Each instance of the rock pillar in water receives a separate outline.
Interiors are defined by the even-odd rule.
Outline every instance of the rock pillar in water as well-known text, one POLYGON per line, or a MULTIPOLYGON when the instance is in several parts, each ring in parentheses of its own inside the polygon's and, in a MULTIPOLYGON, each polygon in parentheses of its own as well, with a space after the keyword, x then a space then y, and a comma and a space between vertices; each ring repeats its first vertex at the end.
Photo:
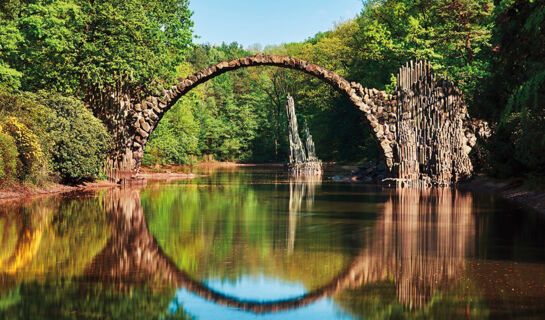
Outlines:
POLYGON ((314 142, 305 121, 306 145, 306 151, 298 132, 298 126, 293 98, 288 94, 286 107, 287 113, 289 134, 290 154, 290 160, 288 166, 289 173, 294 176, 305 175, 317 175, 321 176, 322 172, 321 162, 316 158, 314 142))

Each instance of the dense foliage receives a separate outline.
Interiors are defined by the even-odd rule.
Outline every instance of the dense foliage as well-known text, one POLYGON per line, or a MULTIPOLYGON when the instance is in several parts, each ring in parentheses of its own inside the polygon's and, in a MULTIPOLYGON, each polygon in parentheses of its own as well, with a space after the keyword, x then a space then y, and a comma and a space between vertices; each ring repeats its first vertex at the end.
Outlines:
MULTIPOLYGON (((95 1, 77 0, 9 0, 0 2, 0 90, 9 93, 24 92, 19 96, 13 95, 0 103, 0 109, 14 109, 10 101, 25 96, 25 104, 33 110, 19 114, 13 110, 8 113, 14 119, 6 119, 7 113, 2 114, 0 121, 7 124, 4 129, 18 142, 24 138, 28 148, 18 151, 17 177, 19 181, 37 182, 36 176, 46 177, 49 169, 66 182, 75 182, 97 176, 102 169, 105 152, 110 146, 111 140, 105 136, 104 128, 80 102, 68 96, 82 100, 107 127, 119 127, 119 123, 109 119, 111 114, 116 121, 123 117, 121 100, 128 95, 136 99, 155 86, 174 80, 176 67, 191 46, 192 32, 188 0, 162 0, 158 1, 128 0, 95 1), (28 93, 42 91, 37 97, 28 93), (42 153, 32 147, 41 145, 42 153), (29 168, 30 163, 42 169, 29 168), (33 135, 40 141, 38 145, 33 135), (29 161, 35 158, 41 161, 29 161)), ((10 158, 12 153, 2 152, 2 180, 15 181, 9 165, 4 159, 10 158)), ((9 141, 4 141, 2 148, 10 151, 9 141)))
POLYGON ((103 125, 79 100, 69 97, 64 97, 59 94, 43 94, 33 96, 36 100, 50 109, 50 118, 46 131, 51 140, 52 146, 50 150, 52 170, 58 174, 64 182, 77 182, 97 177, 101 174, 103 162, 110 147, 110 138, 103 125))
POLYGON ((32 90, 45 89, 77 94, 83 96, 108 87, 119 89, 120 82, 128 82, 147 85, 154 79, 172 80, 174 68, 191 41, 191 26, 190 13, 187 0, 164 0, 158 1, 128 0, 102 1, 68 0, 57 1, 41 0, 14 0, 5 5, 0 22, 2 64, 0 77, 13 89, 32 90))
POLYGON ((4 93, 0 94, 0 133, 4 138, 0 145, 3 154, 0 163, 0 182, 27 182, 42 183, 48 180, 51 175, 64 182, 75 183, 90 179, 99 176, 102 171, 103 163, 110 146, 110 138, 103 124, 77 99, 56 94, 41 92, 37 94, 27 93, 22 95, 4 93), (13 168, 14 162, 16 166, 15 172, 13 168))
POLYGON ((483 104, 495 107, 492 120, 499 122, 496 134, 491 142, 490 150, 492 172, 503 177, 508 176, 513 176, 524 173, 534 176, 538 175, 541 179, 545 178, 545 31, 545 1, 541 0, 531 1, 511 1, 503 0, 496 9, 496 21, 493 31, 494 40, 497 46, 496 51, 492 64, 493 75, 491 81, 492 86, 488 89, 486 99, 483 104))

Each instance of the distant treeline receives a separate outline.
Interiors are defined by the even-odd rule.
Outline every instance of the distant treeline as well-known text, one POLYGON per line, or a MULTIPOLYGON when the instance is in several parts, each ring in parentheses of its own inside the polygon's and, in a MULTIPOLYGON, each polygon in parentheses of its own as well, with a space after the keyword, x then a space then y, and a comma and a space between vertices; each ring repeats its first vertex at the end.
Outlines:
MULTIPOLYGON (((151 2, 136 0, 90 2, 81 0, 49 1, 10 0, 0 5, 0 79, 6 95, 25 95, 24 91, 46 90, 81 100, 98 117, 103 109, 95 97, 118 92, 145 92, 146 88, 168 83, 218 62, 259 52, 297 57, 317 64, 365 86, 392 91, 395 87, 395 75, 400 66, 410 60, 425 59, 431 62, 436 73, 455 81, 464 93, 471 115, 490 121, 495 134, 473 154, 478 168, 496 176, 545 176, 545 0, 522 1, 458 0, 396 0, 366 1, 362 10, 352 19, 302 42, 262 48, 243 48, 236 43, 217 46, 192 44, 191 14, 186 0, 164 0, 151 2)), ((149 140, 143 164, 190 164, 205 158, 223 161, 260 162, 285 162, 287 157, 286 97, 288 93, 294 97, 300 122, 307 121, 315 140, 318 156, 325 161, 357 163, 379 157, 378 149, 361 114, 342 97, 321 81, 296 71, 270 67, 254 67, 224 74, 198 87, 183 98, 163 119, 149 140)))

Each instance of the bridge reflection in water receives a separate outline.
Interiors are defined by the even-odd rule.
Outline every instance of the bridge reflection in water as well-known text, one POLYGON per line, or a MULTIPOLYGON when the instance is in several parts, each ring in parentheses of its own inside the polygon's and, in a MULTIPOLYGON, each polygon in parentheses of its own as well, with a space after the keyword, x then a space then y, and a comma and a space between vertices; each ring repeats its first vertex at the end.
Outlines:
POLYGON ((435 316, 440 317, 509 317, 540 318, 545 310, 545 243, 543 218, 494 198, 439 189, 417 192, 409 189, 379 191, 358 186, 302 181, 273 180, 268 172, 252 170, 254 184, 248 184, 248 171, 227 172, 191 183, 160 183, 141 190, 129 189, 39 199, 22 203, 0 204, 0 318, 69 318, 92 315, 102 318, 156 318, 169 313, 169 306, 174 300, 182 305, 175 315, 183 319, 186 313, 199 315, 203 308, 212 306, 219 312, 236 311, 236 316, 255 317, 255 313, 267 313, 266 317, 299 316, 309 318, 326 308, 332 318, 355 317, 435 316), (180 290, 192 296, 193 300, 180 300, 180 290))
POLYGON ((365 249, 360 256, 363 279, 363 283, 385 280, 393 276, 398 298, 403 304, 421 307, 429 302, 435 291, 455 282, 461 277, 465 266, 465 258, 474 251, 475 225, 475 217, 472 213, 472 195, 448 189, 432 189, 426 190, 398 189, 385 204, 382 216, 374 229, 369 242, 371 246, 365 249))
MULTIPOLYGON (((111 236, 103 250, 97 255, 84 271, 86 279, 122 287, 136 283, 151 283, 182 288, 214 303, 256 313, 267 313, 300 308, 323 298, 335 295, 346 289, 353 289, 380 281, 394 280, 397 297, 404 305, 419 308, 426 306, 436 291, 447 288, 461 277, 465 267, 465 257, 474 250, 475 226, 471 195, 447 189, 433 189, 425 191, 406 189, 393 190, 384 204, 381 215, 371 232, 366 233, 368 238, 367 244, 344 270, 332 279, 326 280, 324 284, 301 296, 277 301, 253 301, 239 298, 222 293, 208 287, 179 268, 163 251, 148 229, 141 203, 139 189, 112 190, 104 199, 114 226, 111 236)), ((303 202, 309 210, 314 200, 314 190, 320 183, 316 181, 291 181, 287 238, 287 253, 293 252, 296 241, 297 221, 303 202)))

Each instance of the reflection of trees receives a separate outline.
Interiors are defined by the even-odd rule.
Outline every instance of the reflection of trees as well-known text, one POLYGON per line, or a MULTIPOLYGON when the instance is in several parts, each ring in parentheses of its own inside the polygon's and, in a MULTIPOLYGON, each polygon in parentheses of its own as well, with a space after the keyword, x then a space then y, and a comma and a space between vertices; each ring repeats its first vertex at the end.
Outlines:
POLYGON ((83 268, 102 247, 108 235, 106 220, 100 202, 95 197, 82 196, 75 199, 70 199, 61 197, 40 199, 30 202, 14 202, 0 206, 0 276, 26 280, 52 273, 61 273, 66 276, 71 276, 81 274, 83 268))
POLYGON ((40 245, 45 225, 44 220, 47 219, 51 210, 47 206, 39 205, 32 205, 30 208, 16 203, 9 203, 2 206, 0 210, 0 216, 2 235, 0 246, 0 272, 12 275, 30 263, 36 254, 40 245))
MULTIPOLYGON (((13 225, 21 225, 15 229, 19 235, 17 243, 8 244, 3 241, 0 246, 13 254, 2 254, 4 273, 11 271, 15 261, 23 262, 27 265, 44 251, 54 250, 61 257, 66 256, 67 262, 74 258, 58 251, 76 252, 81 245, 95 257, 85 268, 85 278, 120 287, 132 287, 136 282, 162 286, 166 284, 183 287, 217 303, 258 312, 269 312, 300 307, 327 296, 335 295, 348 288, 356 288, 367 284, 394 280, 397 298, 402 304, 420 307, 427 304, 438 289, 445 288, 459 279, 465 264, 465 256, 473 250, 474 227, 471 196, 454 191, 438 189, 420 191, 408 189, 396 190, 385 204, 380 218, 369 234, 369 246, 362 250, 347 268, 321 286, 317 287, 306 295, 295 299, 263 303, 238 300, 209 289, 184 271, 166 255, 148 229, 140 198, 140 189, 111 190, 98 201, 78 199, 72 202, 62 202, 61 209, 49 218, 40 218, 36 215, 32 223, 24 222, 28 218, 13 221, 2 216, 3 234, 12 234, 13 225), (95 237, 101 231, 92 226, 92 222, 100 222, 90 212, 99 209, 107 211, 112 227, 107 243, 89 241, 89 236, 95 237), (45 250, 31 250, 37 234, 38 226, 42 232, 54 234, 61 245, 54 245, 50 237, 45 237, 45 250), (70 233, 73 228, 89 232, 70 233), (99 254, 94 255, 98 244, 101 249, 99 254), (18 258, 30 254, 31 258, 18 258)), ((313 180, 290 181, 289 213, 286 230, 288 251, 293 254, 298 213, 305 207, 309 210, 313 204, 315 189, 321 182, 313 180)), ((204 198, 219 206, 215 210, 228 212, 238 205, 243 206, 239 213, 250 215, 241 220, 246 220, 258 210, 258 201, 251 197, 252 193, 245 194, 242 203, 238 188, 227 188, 220 192, 236 192, 231 196, 224 197, 233 203, 219 203, 213 199, 204 198)), ((237 218, 227 234, 229 239, 242 236, 234 233, 241 224, 237 218)), ((47 255, 40 259, 47 262, 52 257, 47 255)), ((209 194, 217 194, 219 189, 213 189, 209 194)), ((256 224, 265 226, 267 219, 256 224)), ((238 252, 235 246, 228 251, 238 252)), ((41 263, 47 271, 47 263, 41 263)), ((34 207, 33 214, 40 211, 34 207)), ((39 208, 48 208, 42 204, 39 208)))
POLYGON ((171 289, 167 290, 167 294, 162 296, 144 288, 132 288, 130 294, 125 295, 100 285, 90 284, 79 281, 85 267, 104 246, 110 234, 110 230, 100 194, 79 194, 70 198, 58 197, 43 198, 28 202, 14 202, 0 205, 0 319, 49 319, 100 318, 121 319, 132 318, 149 319, 153 315, 164 314, 173 293, 171 289), (154 310, 152 303, 156 303, 154 310))
POLYGON ((286 180, 268 185, 244 183, 249 180, 247 175, 240 175, 241 181, 233 180, 216 183, 212 180, 200 179, 200 184, 186 184, 172 188, 167 187, 155 188, 148 186, 142 193, 142 203, 148 226, 163 250, 180 268, 196 278, 212 278, 224 281, 234 281, 243 275, 279 277, 284 280, 300 282, 308 288, 313 288, 323 283, 323 279, 331 279, 350 261, 351 251, 341 243, 344 230, 337 226, 321 225, 317 228, 307 228, 315 219, 310 216, 297 222, 297 247, 290 256, 286 254, 287 243, 289 232, 289 185, 286 180), (323 237, 324 231, 332 236, 323 237))
MULTIPOLYGON (((495 295, 493 303, 502 304, 513 302, 509 310, 518 310, 524 301, 536 315, 542 309, 542 289, 538 288, 517 299, 498 292, 506 286, 517 289, 511 295, 518 295, 529 282, 513 283, 512 263, 483 261, 467 263, 465 257, 474 251, 475 225, 472 195, 455 191, 439 189, 419 191, 408 189, 395 190, 384 204, 379 218, 366 235, 368 246, 356 253, 356 258, 344 269, 340 268, 348 255, 338 250, 341 246, 330 243, 309 255, 308 242, 318 243, 321 236, 315 229, 300 228, 308 221, 297 218, 299 211, 312 208, 313 193, 318 183, 292 181, 291 185, 279 185, 267 190, 266 195, 275 201, 264 201, 250 188, 241 188, 238 184, 212 183, 206 186, 189 186, 161 193, 164 188, 146 189, 142 201, 138 190, 117 190, 94 197, 40 201, 14 207, 0 206, 0 319, 12 314, 27 315, 26 306, 31 305, 44 314, 59 305, 58 315, 71 315, 74 309, 90 314, 95 312, 115 319, 141 312, 143 318, 156 314, 163 314, 174 291, 171 287, 182 287, 216 303, 256 312, 271 312, 301 307, 327 296, 335 296, 335 300, 344 310, 360 316, 383 314, 387 317, 402 315, 409 306, 418 314, 442 316, 446 313, 464 317, 469 309, 472 315, 483 315, 488 311, 475 296, 475 284, 462 277, 466 267, 479 279, 495 281, 483 285, 487 297, 495 295), (310 291, 307 295, 293 299, 264 303, 238 300, 210 289, 195 279, 196 275, 179 262, 179 256, 191 258, 220 255, 216 261, 206 257, 198 266, 210 270, 213 276, 241 272, 251 272, 245 266, 256 259, 263 259, 260 264, 279 264, 268 271, 282 278, 302 280, 310 291), (162 228, 149 232, 150 220, 156 226, 161 224, 182 230, 159 243, 152 234, 161 236, 162 228), (190 255, 183 250, 189 238, 204 245, 190 255), (48 275, 77 278, 72 282, 42 281, 41 276, 48 275), (217 212, 210 221, 204 221, 201 214, 202 209, 217 212), (286 255, 285 238, 297 244, 290 255, 286 255), (183 206, 183 216, 175 216, 173 220, 159 218, 173 218, 174 209, 183 206), (144 217, 146 207, 155 211, 152 216, 144 217), (275 213, 284 212, 289 207, 289 218, 275 213), (492 278, 485 273, 497 272, 501 276, 492 278), (308 285, 310 277, 321 284, 308 285), (124 315, 114 312, 118 303, 124 315), (152 206, 149 201, 156 201, 161 207, 152 206), (274 212, 266 217, 261 211, 274 212), (147 312, 146 301, 153 305, 147 312), (284 193, 289 186, 290 198, 284 193)), ((527 265, 517 264, 517 272, 532 274, 525 278, 541 285, 540 264, 527 265)), ((328 230, 338 232, 335 225, 327 225, 328 230)))
POLYGON ((290 177, 289 184, 289 213, 288 226, 287 245, 288 253, 291 254, 294 250, 296 230, 298 214, 299 214, 302 208, 303 199, 306 203, 306 210, 312 209, 314 201, 316 187, 321 185, 322 176, 313 175, 300 175, 298 176, 290 177))
POLYGON ((14 301, 6 307, 3 303, 7 301, 0 298, 0 319, 7 319, 143 319, 184 319, 188 318, 183 312, 179 312, 174 315, 168 314, 168 307, 175 290, 171 288, 152 289, 145 286, 134 286, 128 293, 121 293, 112 287, 98 283, 89 283, 76 280, 65 280, 63 281, 30 281, 21 284, 5 298, 10 298, 14 301))

